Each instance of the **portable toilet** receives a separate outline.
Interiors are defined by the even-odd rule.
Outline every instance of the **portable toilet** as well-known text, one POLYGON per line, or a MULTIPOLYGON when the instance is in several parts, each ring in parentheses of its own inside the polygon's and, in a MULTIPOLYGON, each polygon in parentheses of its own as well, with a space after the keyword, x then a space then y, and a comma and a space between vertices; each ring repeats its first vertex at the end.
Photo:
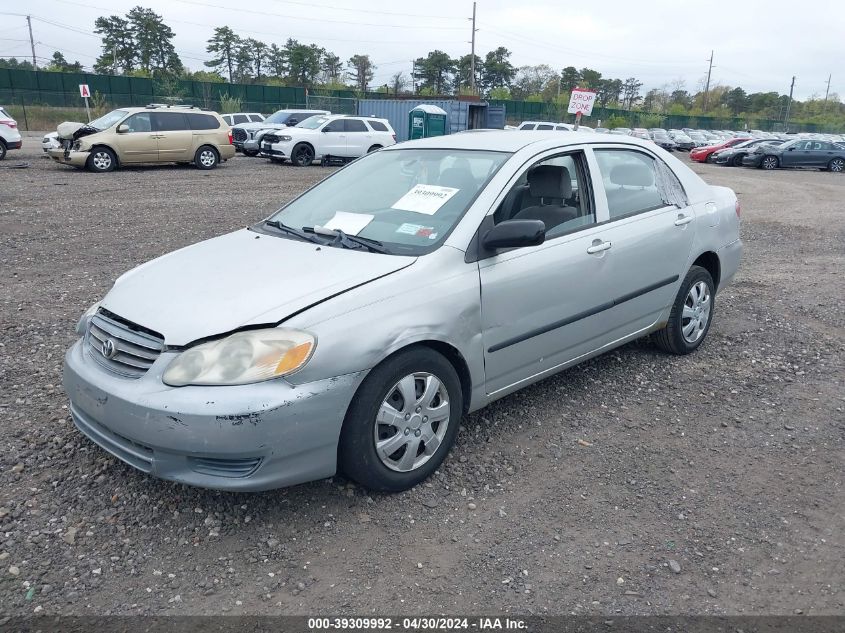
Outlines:
POLYGON ((413 108, 409 113, 409 129, 408 138, 411 140, 415 139, 439 136, 446 134, 447 112, 438 106, 431 104, 421 104, 413 108))

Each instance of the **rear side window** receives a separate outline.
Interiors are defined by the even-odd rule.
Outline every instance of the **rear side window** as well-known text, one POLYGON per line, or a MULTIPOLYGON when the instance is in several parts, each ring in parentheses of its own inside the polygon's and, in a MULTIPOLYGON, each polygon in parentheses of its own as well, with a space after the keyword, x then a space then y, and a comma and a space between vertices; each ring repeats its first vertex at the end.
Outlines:
POLYGON ((168 112, 155 112, 151 114, 153 131, 177 131, 190 129, 187 123, 186 117, 184 113, 168 112))
POLYGON ((262 115, 258 114, 251 114, 253 115, 249 115, 249 119, 253 122, 261 122, 265 119, 262 115))
POLYGON ((363 121, 356 119, 347 119, 345 127, 346 132, 365 132, 369 131, 363 121))
POLYGON ((686 196, 680 183, 672 171, 663 163, 646 154, 634 150, 614 149, 596 149, 595 154, 604 184, 611 220, 672 205, 680 207, 686 206, 686 196))
POLYGON ((387 126, 383 123, 379 121, 372 120, 368 120, 370 127, 375 131, 388 132, 387 126))
POLYGON ((233 120, 235 125, 249 122, 247 115, 243 114, 233 115, 233 120))
POLYGON ((190 113, 186 115, 191 130, 206 130, 219 129, 220 125, 216 117, 208 114, 200 114, 190 113))

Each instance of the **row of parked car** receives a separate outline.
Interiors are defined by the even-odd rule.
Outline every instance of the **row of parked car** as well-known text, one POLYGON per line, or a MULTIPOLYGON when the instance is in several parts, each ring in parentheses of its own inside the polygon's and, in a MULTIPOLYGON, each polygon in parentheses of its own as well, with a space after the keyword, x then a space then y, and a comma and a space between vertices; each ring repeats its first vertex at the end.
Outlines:
MULTIPOLYGON (((691 159, 698 162, 708 162, 729 166, 748 166, 772 170, 785 167, 802 167, 817 168, 839 173, 845 172, 845 135, 835 134, 778 134, 755 130, 736 131, 722 130, 643 128, 610 128, 580 126, 580 130, 617 135, 631 136, 650 141, 668 151, 688 151, 691 159)), ((571 131, 575 128, 571 124, 536 121, 526 121, 516 128, 520 130, 540 130, 571 131)))

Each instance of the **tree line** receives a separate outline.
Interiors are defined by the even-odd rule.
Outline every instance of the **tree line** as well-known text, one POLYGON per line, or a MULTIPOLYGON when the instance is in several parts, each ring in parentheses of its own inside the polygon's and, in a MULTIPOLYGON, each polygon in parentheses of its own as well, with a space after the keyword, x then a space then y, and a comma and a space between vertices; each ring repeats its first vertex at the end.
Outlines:
MULTIPOLYGON (((100 35, 102 51, 93 66, 96 73, 147 77, 167 81, 180 78, 209 82, 254 83, 335 89, 353 88, 359 92, 378 91, 392 94, 447 95, 475 95, 497 100, 518 100, 550 103, 565 112, 571 90, 576 87, 595 90, 597 107, 644 111, 657 114, 784 119, 789 97, 776 92, 747 93, 743 88, 718 85, 688 90, 683 80, 676 80, 642 93, 643 83, 635 77, 619 78, 607 77, 594 68, 566 66, 559 70, 549 64, 515 67, 510 60, 512 52, 502 45, 482 56, 465 55, 455 58, 437 48, 414 60, 410 75, 398 70, 387 83, 372 85, 377 67, 367 53, 358 53, 345 60, 322 46, 289 38, 283 43, 268 43, 240 35, 227 26, 216 27, 205 45, 210 59, 203 61, 205 69, 193 72, 185 67, 173 44, 174 32, 154 10, 137 6, 123 15, 101 16, 94 21, 94 32, 100 35)), ((843 127, 845 123, 845 106, 835 93, 825 100, 816 95, 805 101, 792 101, 791 119, 843 127)), ((77 61, 71 63, 57 50, 44 71, 82 72, 83 66, 77 61)), ((34 69, 30 61, 0 58, 0 67, 34 69)))

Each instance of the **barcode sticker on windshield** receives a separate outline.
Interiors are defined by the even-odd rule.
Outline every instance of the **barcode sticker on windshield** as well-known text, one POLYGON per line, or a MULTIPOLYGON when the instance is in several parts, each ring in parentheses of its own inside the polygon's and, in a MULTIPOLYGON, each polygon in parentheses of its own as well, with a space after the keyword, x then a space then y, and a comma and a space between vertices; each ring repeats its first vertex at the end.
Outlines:
POLYGON ((392 209, 408 211, 429 215, 433 215, 460 190, 455 188, 445 187, 423 184, 418 184, 391 206, 392 209))
POLYGON ((339 211, 330 220, 323 225, 326 229, 340 230, 349 235, 356 235, 368 225, 375 217, 369 214, 362 214, 339 211))

